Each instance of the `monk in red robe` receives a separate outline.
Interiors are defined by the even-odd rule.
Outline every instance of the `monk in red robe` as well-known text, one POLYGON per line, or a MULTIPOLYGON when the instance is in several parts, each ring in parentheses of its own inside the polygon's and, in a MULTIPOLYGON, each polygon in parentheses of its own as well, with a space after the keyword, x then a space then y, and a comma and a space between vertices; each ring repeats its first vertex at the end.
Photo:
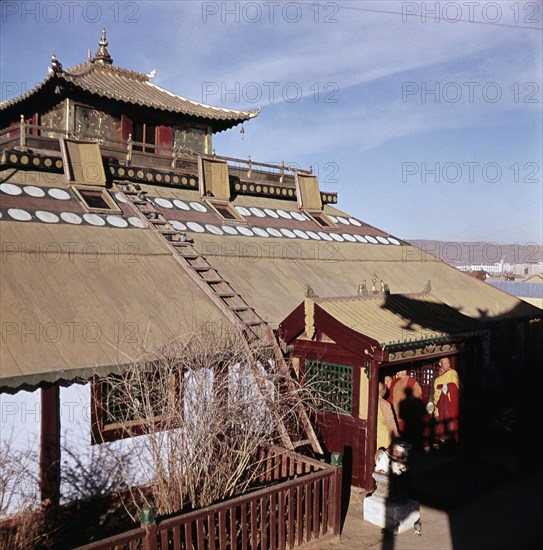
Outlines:
POLYGON ((434 418, 436 422, 436 434, 440 440, 444 441, 453 437, 458 444, 459 408, 459 403, 460 383, 457 371, 451 367, 449 358, 445 357, 439 361, 439 374, 434 381, 434 418))

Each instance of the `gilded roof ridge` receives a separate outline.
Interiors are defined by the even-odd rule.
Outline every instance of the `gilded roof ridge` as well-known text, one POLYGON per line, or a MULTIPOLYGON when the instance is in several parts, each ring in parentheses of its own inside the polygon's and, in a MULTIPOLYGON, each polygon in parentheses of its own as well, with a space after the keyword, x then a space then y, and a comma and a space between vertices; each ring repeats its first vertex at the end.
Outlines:
POLYGON ((147 84, 159 90, 179 99, 186 101, 197 106, 204 107, 228 113, 240 113, 247 114, 251 118, 253 118, 259 114, 261 109, 260 108, 252 109, 247 111, 243 111, 219 107, 196 101, 181 95, 177 94, 158 85, 149 81, 147 77, 147 84))
POLYGON ((366 295, 341 296, 313 297, 310 298, 316 303, 349 302, 353 302, 373 300, 379 300, 394 299, 394 297, 421 298, 431 298, 436 301, 441 301, 436 296, 431 293, 425 292, 404 293, 400 292, 387 294, 383 294, 381 291, 376 293, 370 293, 366 295))

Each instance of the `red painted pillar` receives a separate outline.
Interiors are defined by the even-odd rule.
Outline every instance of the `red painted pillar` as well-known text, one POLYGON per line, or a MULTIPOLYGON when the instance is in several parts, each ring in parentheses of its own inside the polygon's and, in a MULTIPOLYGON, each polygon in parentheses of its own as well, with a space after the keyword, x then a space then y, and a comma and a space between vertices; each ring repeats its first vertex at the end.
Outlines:
POLYGON ((46 502, 50 506, 54 506, 59 504, 60 492, 60 410, 59 387, 57 384, 41 389, 41 421, 40 444, 39 483, 40 487, 41 501, 46 502))

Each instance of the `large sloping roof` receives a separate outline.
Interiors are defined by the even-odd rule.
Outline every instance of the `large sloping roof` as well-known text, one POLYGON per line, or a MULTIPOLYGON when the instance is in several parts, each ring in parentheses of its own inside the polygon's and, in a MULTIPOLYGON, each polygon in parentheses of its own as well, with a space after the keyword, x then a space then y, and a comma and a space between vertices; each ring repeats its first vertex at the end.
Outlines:
POLYGON ((480 320, 495 320, 510 317, 532 316, 541 313, 536 308, 485 283, 474 279, 434 257, 390 234, 371 226, 327 204, 324 209, 337 223, 337 229, 325 230, 297 208, 295 200, 244 196, 237 196, 233 203, 246 220, 246 224, 234 226, 223 221, 200 197, 199 192, 154 186, 142 186, 165 216, 195 240, 195 244, 216 270, 220 272, 263 318, 273 325, 278 324, 301 302, 308 284, 318 297, 355 296, 360 284, 365 281, 369 290, 374 275, 388 284, 392 294, 407 294, 420 293, 430 280, 431 293, 437 299, 465 315, 480 320))
POLYGON ((111 215, 86 213, 72 191, 62 182, 63 176, 31 179, 20 173, 22 179, 20 185, 15 177, 2 185, 0 232, 2 261, 0 265, 0 324, 3 332, 0 341, 0 386, 13 386, 86 376, 132 362, 146 352, 155 350, 177 338, 186 338, 192 331, 224 331, 231 324, 211 300, 193 283, 174 259, 173 254, 131 210, 127 204, 119 203, 123 211, 111 215))
MULTIPOLYGON (((84 372, 133 360, 144 347, 154 347, 202 326, 220 327, 227 319, 175 262, 172 249, 149 230, 120 193, 113 193, 121 212, 109 215, 88 213, 60 174, 7 170, 4 174, 9 180, 0 185, 0 235, 2 240, 1 309, 0 375, 3 386, 79 376, 84 372)), ((245 222, 225 221, 196 190, 140 184, 142 189, 175 229, 185 232, 200 252, 262 318, 276 326, 298 306, 309 288, 319 297, 356 296, 362 282, 370 293, 374 281, 387 283, 393 296, 418 294, 426 287, 431 294, 427 304, 411 302, 409 307, 394 296, 383 304, 368 299, 366 306, 375 308, 375 334, 367 334, 384 344, 399 339, 389 335, 403 328, 397 317, 410 318, 415 329, 431 335, 471 329, 468 318, 483 321, 525 316, 540 316, 541 310, 471 277, 395 237, 327 205, 325 211, 338 227, 324 230, 291 199, 236 195, 233 203, 245 222)), ((354 328, 344 303, 341 311, 332 312, 354 328)), ((331 308, 335 302, 325 300, 319 306, 331 308)))

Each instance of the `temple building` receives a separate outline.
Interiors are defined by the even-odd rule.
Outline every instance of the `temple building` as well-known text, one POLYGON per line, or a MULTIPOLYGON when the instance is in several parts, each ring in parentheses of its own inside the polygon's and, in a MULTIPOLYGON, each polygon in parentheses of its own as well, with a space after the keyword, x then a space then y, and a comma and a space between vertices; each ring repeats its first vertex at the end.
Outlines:
MULTIPOLYGON (((479 402, 469 401, 512 376, 522 376, 523 368, 541 358, 541 309, 467 275, 403 240, 337 208, 338 193, 321 189, 312 171, 221 156, 213 150, 212 135, 265 115, 258 110, 242 111, 215 107, 184 98, 153 83, 152 76, 114 66, 104 30, 95 56, 68 70, 54 57, 45 80, 23 95, 0 104, 0 235, 2 240, 1 285, 0 399, 3 409, 1 432, 18 434, 17 445, 33 447, 39 455, 37 499, 66 502, 64 469, 72 458, 62 455, 66 447, 83 454, 118 438, 118 429, 97 413, 108 397, 98 377, 138 358, 142 345, 159 348, 174 336, 195 330, 241 331, 249 344, 274 336, 273 348, 292 362, 292 376, 314 381, 323 400, 313 426, 325 453, 340 452, 351 460, 353 485, 370 489, 376 444, 378 381, 406 368, 421 386, 428 401, 439 359, 447 356, 459 373, 467 399, 460 421, 461 438, 468 439, 479 402)), ((298 451, 320 449, 310 439, 291 442, 298 451)))

